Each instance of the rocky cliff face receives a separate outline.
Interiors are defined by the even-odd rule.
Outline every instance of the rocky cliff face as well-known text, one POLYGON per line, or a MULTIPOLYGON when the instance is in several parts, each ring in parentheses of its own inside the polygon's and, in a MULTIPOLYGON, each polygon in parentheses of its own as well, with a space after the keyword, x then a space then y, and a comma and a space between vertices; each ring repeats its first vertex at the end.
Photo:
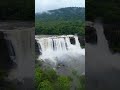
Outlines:
MULTIPOLYGON (((29 25, 31 25, 31 24, 20 22, 19 25, 17 21, 18 26, 17 24, 16 26, 16 23, 1 23, 4 25, 1 25, 0 31, 2 32, 4 36, 3 41, 1 38, 0 41, 1 44, 2 42, 2 47, 0 43, 0 48, 3 49, 1 50, 5 52, 8 54, 3 53, 3 55, 7 55, 6 59, 5 56, 2 56, 3 58, 6 62, 6 63, 10 62, 10 60, 15 63, 15 65, 16 67, 10 69, 10 71, 7 78, 8 81, 16 81, 13 83, 16 83, 17 85, 15 85, 17 89, 18 90, 32 90, 29 88, 34 88, 33 82, 34 78, 34 70, 35 56, 34 58, 35 54, 34 51, 35 46, 34 35, 34 27, 29 25), (10 41, 13 47, 15 54, 11 54, 11 53, 8 48, 9 47, 11 49, 8 43, 6 44, 3 43, 6 41, 10 41), (17 84, 18 82, 22 83, 22 85, 20 85, 17 84), (13 56, 14 58, 14 59, 12 58, 13 56)), ((2 52, 0 53, 1 54, 2 54, 2 52)), ((2 38, 2 35, 1 36, 2 38)), ((1 58, 1 55, 0 56, 1 58)))
POLYGON ((0 32, 0 70, 3 69, 3 70, 7 70, 8 71, 11 67, 12 69, 12 65, 13 63, 9 55, 9 53, 6 41, 4 38, 5 37, 3 32, 0 32))
MULTIPOLYGON (((105 37, 107 39, 109 47, 110 50, 115 53, 119 53, 120 51, 120 41, 119 43, 120 39, 120 24, 118 23, 114 24, 103 24, 105 37)), ((93 26, 94 23, 92 22, 87 22, 86 27, 85 26, 86 34, 85 32, 86 36, 85 34, 86 43, 90 43, 95 44, 97 43, 97 39, 96 30, 93 26)))
POLYGON ((85 35, 86 43, 90 43, 95 44, 97 43, 97 36, 95 28, 90 26, 86 26, 85 28, 86 32, 85 35))
POLYGON ((85 37, 81 36, 78 36, 78 39, 81 45, 81 47, 85 46, 85 37))
POLYGON ((36 59, 41 53, 39 50, 39 45, 35 39, 35 51, 36 59))
POLYGON ((106 38, 108 41, 110 50, 113 52, 120 52, 120 41, 119 43, 120 39, 120 24, 104 24, 104 31, 106 38))

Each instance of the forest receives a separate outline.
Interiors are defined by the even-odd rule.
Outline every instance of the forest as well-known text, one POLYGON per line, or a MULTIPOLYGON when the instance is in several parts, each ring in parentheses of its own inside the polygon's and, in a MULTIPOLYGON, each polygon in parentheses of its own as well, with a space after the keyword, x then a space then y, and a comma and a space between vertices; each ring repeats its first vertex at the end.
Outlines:
POLYGON ((43 35, 41 34, 46 35, 58 35, 67 34, 65 35, 70 34, 77 34, 81 36, 84 36, 85 34, 85 29, 84 31, 85 23, 85 8, 73 7, 69 7, 67 8, 63 8, 55 10, 51 10, 47 12, 40 13, 36 13, 35 20, 35 28, 37 36, 38 34, 43 35))
POLYGON ((37 36, 38 34, 49 35, 59 35, 66 34, 64 35, 73 34, 74 35, 75 34, 79 34, 77 35, 84 36, 85 34, 85 30, 84 29, 85 25, 86 24, 80 21, 51 21, 53 22, 49 21, 47 22, 40 22, 36 23, 36 29, 35 27, 37 36))

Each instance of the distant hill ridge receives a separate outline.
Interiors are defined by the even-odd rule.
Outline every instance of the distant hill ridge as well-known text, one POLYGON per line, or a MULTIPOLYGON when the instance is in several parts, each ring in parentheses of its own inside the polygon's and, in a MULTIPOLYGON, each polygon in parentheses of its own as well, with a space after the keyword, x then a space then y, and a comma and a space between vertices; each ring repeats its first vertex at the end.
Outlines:
POLYGON ((59 20, 64 20, 68 21, 73 20, 79 20, 84 21, 85 19, 85 8, 83 7, 65 7, 67 8, 63 8, 52 10, 47 11, 49 12, 37 13, 35 15, 36 22, 37 20, 40 21, 53 21, 56 20, 54 21, 59 20))

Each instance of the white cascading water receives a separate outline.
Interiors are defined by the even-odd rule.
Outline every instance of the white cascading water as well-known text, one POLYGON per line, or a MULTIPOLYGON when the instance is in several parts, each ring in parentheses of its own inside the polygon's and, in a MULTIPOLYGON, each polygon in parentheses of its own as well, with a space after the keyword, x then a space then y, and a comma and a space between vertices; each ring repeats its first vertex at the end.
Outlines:
POLYGON ((81 70, 81 74, 82 73, 84 72, 84 65, 85 67, 84 62, 85 64, 84 60, 85 62, 84 58, 85 60, 85 49, 82 49, 80 45, 80 43, 78 39, 78 36, 74 35, 68 35, 64 36, 58 36, 46 37, 42 37, 42 38, 38 36, 38 37, 36 36, 37 43, 39 44, 39 49, 42 54, 39 56, 38 60, 42 60, 46 62, 49 62, 53 67, 57 67, 55 66, 59 63, 62 63, 66 65, 77 69, 77 70, 81 70), (71 37, 74 38, 75 42, 75 44, 71 44, 70 39, 71 37), (81 69, 80 68, 81 66, 81 69))

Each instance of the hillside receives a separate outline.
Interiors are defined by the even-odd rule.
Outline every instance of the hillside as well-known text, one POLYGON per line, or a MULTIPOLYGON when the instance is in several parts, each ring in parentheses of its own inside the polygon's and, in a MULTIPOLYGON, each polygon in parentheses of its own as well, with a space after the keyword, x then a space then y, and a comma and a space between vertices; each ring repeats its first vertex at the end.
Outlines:
POLYGON ((68 8, 63 8, 54 10, 50 10, 50 11, 42 13, 36 13, 35 18, 36 22, 35 20, 36 24, 36 34, 54 35, 69 34, 76 34, 83 35, 85 34, 84 30, 85 32, 84 28, 85 16, 85 8, 75 7, 66 7, 68 8))
POLYGON ((82 22, 85 18, 85 8, 75 7, 66 7, 68 8, 64 8, 53 10, 49 10, 51 11, 40 13, 36 13, 35 17, 36 15, 36 20, 45 21, 49 21, 53 20, 51 21, 56 20, 68 20, 66 21, 74 20, 82 20, 82 22))

